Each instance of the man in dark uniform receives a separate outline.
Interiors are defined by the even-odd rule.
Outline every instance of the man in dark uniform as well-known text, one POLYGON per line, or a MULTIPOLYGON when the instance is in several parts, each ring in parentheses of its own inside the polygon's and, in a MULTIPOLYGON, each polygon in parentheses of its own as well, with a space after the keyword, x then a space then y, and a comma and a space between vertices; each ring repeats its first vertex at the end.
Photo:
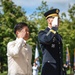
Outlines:
POLYGON ((57 29, 58 31, 59 21, 59 9, 54 9, 47 11, 44 15, 46 18, 48 23, 48 27, 44 30, 39 32, 38 37, 38 38, 41 48, 43 56, 42 65, 42 71, 41 75, 63 75, 62 72, 62 65, 63 67, 62 58, 62 51, 63 53, 62 48, 62 39, 60 35, 58 34, 57 29))

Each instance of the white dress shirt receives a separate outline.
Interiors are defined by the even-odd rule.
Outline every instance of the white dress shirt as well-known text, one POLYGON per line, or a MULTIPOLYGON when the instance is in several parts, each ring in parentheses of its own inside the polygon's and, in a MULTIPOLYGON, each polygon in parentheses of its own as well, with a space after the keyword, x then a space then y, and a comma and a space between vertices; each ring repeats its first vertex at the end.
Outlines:
POLYGON ((31 66, 32 52, 31 48, 28 44, 27 45, 25 40, 21 38, 17 38, 16 40, 8 43, 7 47, 7 51, 8 63, 8 75, 32 75, 32 66, 31 66))
POLYGON ((38 66, 34 66, 32 67, 33 71, 33 75, 38 75, 38 66))

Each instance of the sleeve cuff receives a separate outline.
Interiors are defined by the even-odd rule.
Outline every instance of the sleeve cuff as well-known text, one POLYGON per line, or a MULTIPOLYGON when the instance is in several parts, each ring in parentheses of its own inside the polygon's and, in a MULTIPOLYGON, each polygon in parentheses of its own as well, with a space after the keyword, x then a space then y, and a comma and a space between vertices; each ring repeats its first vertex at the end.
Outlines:
POLYGON ((57 32, 52 29, 49 31, 55 34, 57 34, 55 33, 57 32))

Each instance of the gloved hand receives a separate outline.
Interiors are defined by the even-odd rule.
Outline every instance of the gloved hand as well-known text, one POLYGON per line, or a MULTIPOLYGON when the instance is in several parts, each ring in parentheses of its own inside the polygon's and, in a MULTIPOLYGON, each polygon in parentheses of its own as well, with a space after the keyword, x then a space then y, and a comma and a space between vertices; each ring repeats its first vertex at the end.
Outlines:
POLYGON ((52 24, 52 27, 58 27, 58 17, 54 17, 52 24))

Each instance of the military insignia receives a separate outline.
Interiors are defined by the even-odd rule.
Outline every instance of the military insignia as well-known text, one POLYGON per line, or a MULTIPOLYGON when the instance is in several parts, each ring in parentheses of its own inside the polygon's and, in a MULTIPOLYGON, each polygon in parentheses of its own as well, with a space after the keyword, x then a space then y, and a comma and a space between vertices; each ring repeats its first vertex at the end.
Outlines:
POLYGON ((54 48, 55 48, 55 44, 52 44, 51 47, 54 48))
POLYGON ((57 8, 56 13, 58 13, 59 12, 57 8))
POLYGON ((53 40, 53 42, 57 39, 54 37, 53 40))

